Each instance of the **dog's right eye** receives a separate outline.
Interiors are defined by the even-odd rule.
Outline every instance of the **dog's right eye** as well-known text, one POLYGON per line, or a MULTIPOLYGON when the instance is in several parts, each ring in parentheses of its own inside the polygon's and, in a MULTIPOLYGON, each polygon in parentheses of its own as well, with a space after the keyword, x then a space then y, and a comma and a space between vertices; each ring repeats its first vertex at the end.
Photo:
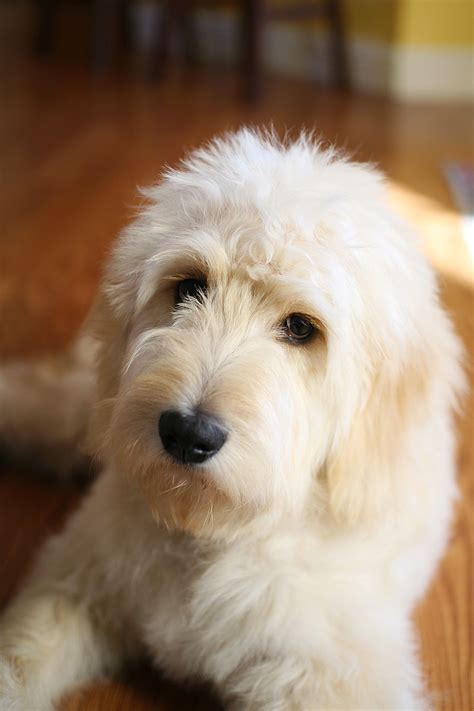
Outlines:
POLYGON ((312 337, 316 330, 309 318, 299 313, 295 313, 289 315, 285 320, 283 327, 283 332, 290 343, 300 343, 308 340, 312 337))
POLYGON ((187 299, 192 298, 201 299, 205 293, 206 289, 206 283, 204 279, 186 279, 178 283, 177 289, 176 300, 177 304, 181 303, 187 299))

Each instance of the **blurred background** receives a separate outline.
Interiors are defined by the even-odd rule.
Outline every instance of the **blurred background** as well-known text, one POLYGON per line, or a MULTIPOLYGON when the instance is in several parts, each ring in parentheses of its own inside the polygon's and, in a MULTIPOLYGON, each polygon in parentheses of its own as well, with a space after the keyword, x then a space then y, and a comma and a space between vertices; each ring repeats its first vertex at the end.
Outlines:
MULTIPOLYGON (((395 207, 416 226, 425 252, 439 274, 442 297, 471 356, 474 350, 474 123, 473 0, 239 0, 200 2, 196 0, 0 0, 0 356, 3 360, 58 350, 70 341, 89 309, 110 243, 139 207, 137 187, 156 181, 164 165, 177 161, 187 150, 221 132, 247 124, 273 124, 278 131, 295 134, 303 127, 314 130, 324 139, 346 149, 355 159, 372 161, 387 173, 390 197, 395 207)), ((472 397, 467 399, 460 422, 459 468, 463 495, 451 547, 430 593, 416 614, 426 672, 437 709, 461 711, 473 708, 473 638, 472 579, 474 543, 473 513, 474 427, 472 397)), ((0 561, 0 603, 10 596, 44 536, 61 526, 68 511, 78 504, 81 493, 2 470, 0 477, 0 534, 4 554, 0 561)), ((101 684, 64 702, 63 709, 206 709, 214 706, 205 692, 188 692, 166 685, 144 665, 120 681, 101 684)))

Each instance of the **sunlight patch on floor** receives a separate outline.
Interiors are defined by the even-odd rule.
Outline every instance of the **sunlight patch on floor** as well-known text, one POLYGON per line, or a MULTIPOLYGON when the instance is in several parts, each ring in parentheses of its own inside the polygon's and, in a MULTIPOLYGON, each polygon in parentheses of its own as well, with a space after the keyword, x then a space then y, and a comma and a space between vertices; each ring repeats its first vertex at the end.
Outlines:
POLYGON ((422 248, 435 268, 442 274, 453 277, 472 289, 474 285, 474 261, 466 242, 463 238, 464 216, 453 207, 449 207, 400 183, 392 181, 389 188, 390 199, 395 209, 405 217, 416 229, 421 239, 422 248))

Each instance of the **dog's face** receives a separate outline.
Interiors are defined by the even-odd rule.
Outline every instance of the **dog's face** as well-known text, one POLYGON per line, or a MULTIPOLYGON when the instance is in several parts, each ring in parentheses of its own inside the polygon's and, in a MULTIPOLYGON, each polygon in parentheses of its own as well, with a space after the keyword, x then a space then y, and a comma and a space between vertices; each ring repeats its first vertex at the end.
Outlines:
POLYGON ((309 510, 323 516, 330 510, 362 509, 370 495, 356 470, 349 484, 347 468, 368 469, 359 451, 371 449, 384 465, 393 452, 381 421, 389 421, 390 438, 397 439, 400 429, 394 427, 413 392, 425 390, 427 349, 423 352, 417 308, 420 302, 427 318, 436 307, 432 277, 381 204, 379 178, 368 170, 335 160, 303 141, 288 149, 245 132, 198 154, 150 194, 152 204, 123 237, 110 266, 102 299, 103 349, 101 359, 102 399, 93 426, 101 434, 103 451, 125 475, 138 482, 154 514, 168 526, 205 534, 236 531, 249 521, 303 516, 309 510))
POLYGON ((269 243, 267 256, 257 253, 263 227, 255 216, 241 213, 233 215, 206 217, 206 224, 197 224, 181 238, 182 229, 175 229, 167 245, 158 252, 152 280, 153 294, 131 324, 120 392, 114 419, 114 446, 123 469, 138 474, 154 508, 180 525, 203 526, 202 516, 210 525, 219 514, 230 517, 235 509, 240 516, 274 508, 291 510, 301 507, 313 471, 321 465, 330 430, 323 394, 327 355, 327 326, 329 304, 311 282, 317 271, 308 245, 287 227, 276 252, 269 243))

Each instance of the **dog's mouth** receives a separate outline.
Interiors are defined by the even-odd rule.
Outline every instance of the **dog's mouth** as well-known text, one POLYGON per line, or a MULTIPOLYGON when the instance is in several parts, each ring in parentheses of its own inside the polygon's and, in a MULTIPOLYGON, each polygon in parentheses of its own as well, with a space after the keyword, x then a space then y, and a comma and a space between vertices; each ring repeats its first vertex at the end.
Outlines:
POLYGON ((153 475, 142 482, 146 499, 156 520, 164 524, 167 528, 184 530, 195 535, 214 535, 216 526, 227 525, 228 516, 233 506, 228 494, 221 488, 210 468, 200 463, 178 462, 165 452, 153 475))
POLYGON ((204 462, 197 462, 178 460, 173 456, 166 452, 162 452, 161 459, 166 465, 167 480, 171 477, 171 482, 170 487, 165 489, 161 494, 166 494, 175 491, 177 494, 187 489, 194 488, 196 492, 200 491, 213 490, 217 492, 224 493, 218 485, 214 476, 204 462))

